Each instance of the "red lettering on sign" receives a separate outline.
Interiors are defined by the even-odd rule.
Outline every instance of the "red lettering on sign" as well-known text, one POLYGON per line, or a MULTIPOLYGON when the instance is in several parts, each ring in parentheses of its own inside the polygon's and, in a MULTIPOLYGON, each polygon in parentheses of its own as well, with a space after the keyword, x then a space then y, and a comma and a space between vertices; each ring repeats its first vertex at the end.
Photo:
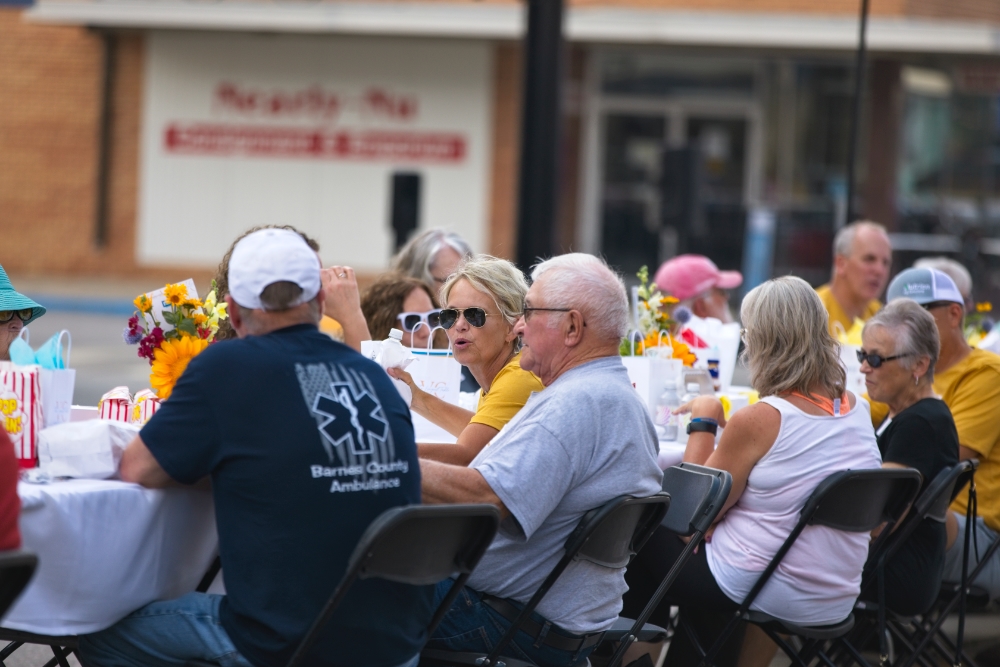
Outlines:
POLYGON ((318 84, 298 91, 268 90, 243 87, 230 82, 223 82, 216 85, 213 107, 224 112, 253 116, 274 117, 285 117, 303 116, 317 119, 334 120, 346 111, 352 111, 360 117, 399 121, 409 121, 416 118, 418 107, 417 99, 414 95, 399 94, 377 87, 370 88, 360 95, 350 95, 322 89, 318 84))
POLYGON ((168 126, 164 134, 164 145, 168 152, 193 154, 257 156, 437 162, 460 162, 466 156, 466 141, 463 135, 452 133, 429 133, 390 131, 378 131, 326 130, 207 124, 184 125, 175 123, 168 126))

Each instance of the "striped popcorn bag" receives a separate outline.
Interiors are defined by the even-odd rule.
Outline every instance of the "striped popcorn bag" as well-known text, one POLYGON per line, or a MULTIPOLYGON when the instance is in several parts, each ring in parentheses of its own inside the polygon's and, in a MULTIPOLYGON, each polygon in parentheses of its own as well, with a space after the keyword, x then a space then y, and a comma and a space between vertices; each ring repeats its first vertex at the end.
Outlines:
POLYGON ((131 422, 132 397, 127 386, 118 386, 103 395, 98 404, 99 416, 101 419, 105 419, 124 422, 131 422))
POLYGON ((40 368, 36 366, 18 366, 8 362, 0 362, 0 418, 13 444, 20 468, 32 468, 37 466, 37 452, 38 432, 42 427, 42 408, 40 384, 40 368))

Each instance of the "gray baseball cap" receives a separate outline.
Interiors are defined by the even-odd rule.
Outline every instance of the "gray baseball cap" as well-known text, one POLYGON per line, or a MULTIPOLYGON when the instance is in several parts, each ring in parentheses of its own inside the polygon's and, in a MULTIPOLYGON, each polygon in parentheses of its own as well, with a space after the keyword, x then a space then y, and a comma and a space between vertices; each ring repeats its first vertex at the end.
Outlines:
POLYGON ((939 270, 927 268, 910 268, 899 273, 891 282, 887 291, 887 301, 892 301, 898 298, 909 298, 921 305, 939 301, 947 301, 964 305, 964 300, 954 282, 949 276, 939 270))

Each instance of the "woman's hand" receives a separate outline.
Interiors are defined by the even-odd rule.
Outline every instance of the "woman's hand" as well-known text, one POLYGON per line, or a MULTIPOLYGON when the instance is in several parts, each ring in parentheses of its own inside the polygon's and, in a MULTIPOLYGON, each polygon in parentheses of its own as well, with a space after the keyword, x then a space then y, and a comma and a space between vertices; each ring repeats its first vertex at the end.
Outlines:
POLYGON ((675 414, 681 414, 690 413, 692 418, 707 418, 715 420, 720 428, 725 428, 726 422, 724 409, 720 401, 715 396, 699 396, 693 400, 680 406, 672 412, 675 414))
POLYGON ((428 394, 418 387, 410 374, 398 367, 394 367, 386 369, 387 374, 394 378, 403 382, 410 388, 412 393, 411 410, 420 414, 426 409, 424 402, 425 398, 428 394))
POLYGON ((339 322, 344 330, 345 343, 354 349, 360 351, 360 342, 371 338, 366 321, 361 309, 359 291, 354 271, 350 266, 333 266, 321 270, 321 278, 324 291, 324 313, 339 322))

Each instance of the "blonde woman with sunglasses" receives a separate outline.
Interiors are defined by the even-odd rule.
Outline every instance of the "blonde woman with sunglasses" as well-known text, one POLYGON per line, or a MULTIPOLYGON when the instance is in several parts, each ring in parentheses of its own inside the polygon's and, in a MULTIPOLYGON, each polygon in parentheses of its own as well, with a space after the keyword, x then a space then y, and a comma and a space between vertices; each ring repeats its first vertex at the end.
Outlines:
POLYGON ((524 300, 528 287, 522 272, 508 261, 486 255, 479 255, 461 264, 442 286, 441 299, 444 306, 438 315, 439 323, 446 331, 457 361, 468 369, 481 387, 476 412, 471 412, 441 400, 417 387, 408 373, 399 369, 389 369, 390 375, 407 383, 413 392, 412 410, 455 436, 458 444, 417 444, 420 457, 457 465, 467 465, 524 405, 531 393, 543 390, 539 377, 520 367, 520 342, 514 327, 524 310, 524 300))
POLYGON ((29 323, 45 314, 46 309, 32 300, 16 291, 2 266, 0 266, 0 361, 10 361, 9 347, 20 334, 23 328, 29 323))

